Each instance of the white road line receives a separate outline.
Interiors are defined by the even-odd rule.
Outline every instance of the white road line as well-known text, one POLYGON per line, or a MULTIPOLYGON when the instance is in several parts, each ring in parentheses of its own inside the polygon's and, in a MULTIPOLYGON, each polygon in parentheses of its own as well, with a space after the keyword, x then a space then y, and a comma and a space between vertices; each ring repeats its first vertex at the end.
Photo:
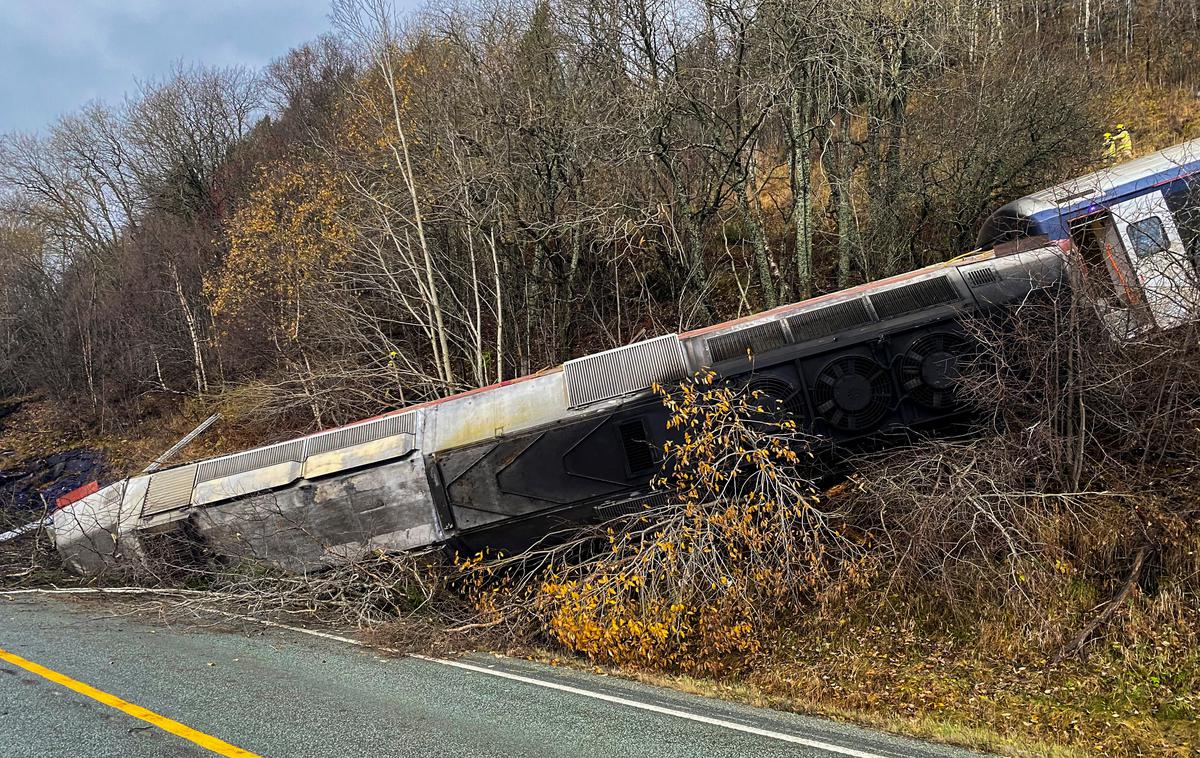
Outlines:
POLYGON ((785 733, 755 727, 735 722, 620 697, 453 660, 442 659, 404 652, 397 649, 373 646, 353 638, 210 608, 198 607, 195 609, 226 617, 237 619, 364 648, 405 655, 420 660, 497 677, 646 711, 667 715, 709 725, 807 747, 853 758, 889 758, 883 755, 785 733))
POLYGON ((882 755, 790 734, 763 729, 723 719, 718 719, 681 710, 628 699, 562 684, 458 661, 430 657, 389 648, 375 647, 355 639, 316 630, 309 629, 203 607, 203 610, 227 617, 240 619, 317 637, 390 653, 400 653, 416 659, 559 691, 633 708, 652 712, 799 745, 854 758, 888 758, 882 755))
POLYGON ((731 721, 709 717, 680 710, 623 698, 552 682, 519 675, 462 662, 410 654, 411 657, 431 662, 494 676, 638 709, 671 716, 742 732, 856 758, 886 758, 880 755, 821 741, 745 725, 731 721))

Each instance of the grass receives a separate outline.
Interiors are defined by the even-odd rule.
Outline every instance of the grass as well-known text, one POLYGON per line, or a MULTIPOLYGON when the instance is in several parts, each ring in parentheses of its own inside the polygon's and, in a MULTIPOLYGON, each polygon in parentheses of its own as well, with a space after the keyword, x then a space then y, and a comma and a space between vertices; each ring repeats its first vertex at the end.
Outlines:
MULTIPOLYGON (((655 668, 614 668, 549 648, 519 648, 508 652, 544 662, 573 666, 726 700, 840 720, 929 740, 1012 756, 1189 756, 1200 752, 1200 606, 1189 596, 1162 596, 1134 596, 1084 655, 1054 662, 1055 642, 1047 652, 1030 643, 1030 619, 988 607, 954 614, 923 606, 926 600, 860 597, 858 606, 797 617, 763 647, 765 652, 720 675, 708 679, 655 668), (971 618, 967 624, 948 620, 971 618)), ((1081 613, 1041 619, 1072 637, 1091 605, 1081 613)))
MULTIPOLYGON (((209 415, 213 410, 196 400, 160 407, 148 402, 136 412, 133 419, 101 429, 97 425, 81 423, 79 415, 47 398, 31 397, 0 400, 0 405, 20 405, 17 409, 0 420, 0 470, 37 458, 75 448, 100 450, 114 476, 129 476, 137 473, 209 415)), ((218 422, 178 455, 171 463, 179 463, 233 452, 261 444, 264 440, 263 430, 236 423, 218 422)))
POLYGON ((766 686, 746 677, 705 678, 673 673, 596 666, 583 659, 546 648, 521 648, 508 653, 553 665, 562 665, 703 696, 759 707, 820 717, 949 745, 1019 757, 1075 758, 1087 754, 1077 749, 1012 733, 1003 733, 985 724, 976 725, 939 716, 890 712, 874 707, 846 707, 824 698, 782 693, 791 687, 766 686))
MULTIPOLYGON (((1196 719, 1200 709, 1196 692, 1200 663, 1193 634, 1166 634, 1128 646, 1116 641, 1103 644, 1086 658, 1054 663, 1036 652, 1002 653, 983 640, 997 632, 982 628, 996 621, 988 620, 968 632, 919 628, 908 619, 898 618, 884 622, 848 624, 838 632, 819 627, 801 628, 768 659, 753 666, 747 679, 768 692, 810 698, 852 711, 866 709, 925 726, 932 722, 951 730, 992 731, 1019 748, 1000 752, 1022 755, 1021 746, 1034 746, 1034 754, 1045 754, 1045 745, 1086 754, 1123 755, 1192 755, 1200 742, 1196 719)), ((1000 750, 1000 744, 972 746, 1000 750)))

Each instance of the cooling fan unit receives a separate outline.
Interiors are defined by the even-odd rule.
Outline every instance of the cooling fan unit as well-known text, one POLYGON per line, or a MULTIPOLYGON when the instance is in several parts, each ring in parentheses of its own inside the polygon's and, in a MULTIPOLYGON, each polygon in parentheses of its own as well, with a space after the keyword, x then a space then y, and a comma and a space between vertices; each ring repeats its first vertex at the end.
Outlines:
POLYGON ((807 415, 803 399, 797 389, 783 379, 769 376, 755 378, 746 384, 747 402, 762 408, 771 418, 799 420, 807 415))
POLYGON ((940 411, 952 409, 956 402, 955 387, 959 372, 971 349, 968 341, 959 335, 948 333, 931 333, 919 337, 911 343, 901 359, 899 370, 901 386, 906 395, 914 401, 927 409, 940 411))
POLYGON ((875 426, 888 412, 892 398, 892 387, 890 378, 885 368, 869 358, 859 355, 846 355, 834 359, 823 368, 817 376, 812 391, 816 411, 832 426, 847 431, 865 431, 875 426))

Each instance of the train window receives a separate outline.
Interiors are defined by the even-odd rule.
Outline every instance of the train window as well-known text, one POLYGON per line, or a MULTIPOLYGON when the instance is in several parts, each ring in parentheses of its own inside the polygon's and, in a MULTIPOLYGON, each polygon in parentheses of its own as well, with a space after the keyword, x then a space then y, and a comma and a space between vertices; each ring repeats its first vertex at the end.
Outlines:
POLYGON ((1193 178, 1184 185, 1165 193, 1166 204, 1174 217, 1186 250, 1194 259, 1200 260, 1200 178, 1193 178))
POLYGON ((1135 253, 1139 259, 1170 250, 1170 245, 1167 233, 1161 220, 1156 216, 1152 216, 1137 222, 1127 225, 1127 233, 1135 253))

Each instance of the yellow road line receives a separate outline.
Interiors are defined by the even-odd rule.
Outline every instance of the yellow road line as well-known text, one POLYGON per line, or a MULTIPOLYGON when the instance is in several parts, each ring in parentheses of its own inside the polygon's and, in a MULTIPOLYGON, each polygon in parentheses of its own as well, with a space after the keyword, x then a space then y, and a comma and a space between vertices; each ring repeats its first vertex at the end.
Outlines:
POLYGON ((259 758, 256 754, 249 752, 173 720, 28 660, 0 648, 0 659, 17 666, 71 690, 151 724, 163 730, 180 737, 221 756, 244 758, 259 758))

